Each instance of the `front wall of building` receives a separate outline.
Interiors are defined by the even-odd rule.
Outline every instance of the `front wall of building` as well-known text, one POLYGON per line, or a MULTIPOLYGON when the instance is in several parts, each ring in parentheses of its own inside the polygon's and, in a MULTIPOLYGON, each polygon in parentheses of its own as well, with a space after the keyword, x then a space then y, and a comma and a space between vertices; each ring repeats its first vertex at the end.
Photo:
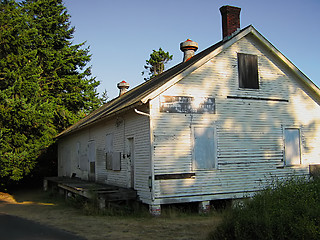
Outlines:
POLYGON ((319 99, 314 96, 303 83, 273 55, 266 51, 262 44, 253 37, 249 35, 231 46, 151 101, 151 122, 153 137, 153 153, 155 173, 155 203, 159 204, 189 201, 198 201, 246 196, 261 188, 273 178, 287 176, 291 174, 308 174, 310 164, 320 163, 320 112, 319 99), (253 54, 258 56, 259 89, 240 89, 238 81, 237 53, 253 54), (204 153, 211 145, 214 149, 212 166, 201 159, 206 158, 204 153), (290 166, 286 166, 290 154, 300 154, 300 163, 290 166), (300 149, 289 154, 290 148, 295 148, 298 141, 300 149), (205 112, 196 110, 201 105, 205 112), (211 102, 214 98, 214 108, 211 102))

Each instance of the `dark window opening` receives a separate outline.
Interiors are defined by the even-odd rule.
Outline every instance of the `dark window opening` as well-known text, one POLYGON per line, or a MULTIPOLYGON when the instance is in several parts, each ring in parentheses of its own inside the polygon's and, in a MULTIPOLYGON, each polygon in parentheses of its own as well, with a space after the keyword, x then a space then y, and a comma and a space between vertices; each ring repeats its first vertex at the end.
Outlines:
POLYGON ((238 67, 239 83, 239 87, 242 88, 255 89, 259 89, 258 70, 258 60, 256 55, 254 55, 238 53, 238 67))

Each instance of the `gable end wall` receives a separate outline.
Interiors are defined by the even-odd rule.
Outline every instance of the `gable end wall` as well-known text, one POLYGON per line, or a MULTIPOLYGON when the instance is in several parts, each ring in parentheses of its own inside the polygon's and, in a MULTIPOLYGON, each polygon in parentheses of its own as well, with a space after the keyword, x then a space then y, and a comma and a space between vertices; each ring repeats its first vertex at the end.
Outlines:
POLYGON ((274 178, 282 178, 292 174, 303 175, 308 174, 309 164, 317 164, 320 160, 320 109, 319 105, 301 82, 274 56, 268 53, 262 45, 252 36, 248 35, 237 42, 151 101, 152 126, 154 139, 154 147, 153 154, 155 169, 155 175, 171 174, 192 173, 192 177, 180 179, 167 179, 155 180, 155 203, 169 203, 189 201, 198 201, 247 196, 260 189, 274 178), (217 158, 217 168, 212 170, 193 170, 193 126, 212 127, 216 128, 217 158), (216 114, 163 113, 159 108, 161 96, 187 96, 196 98, 203 97, 215 97, 216 114), (258 55, 259 90, 248 90, 240 89, 238 83, 237 52, 258 55), (301 137, 301 154, 302 164, 294 167, 284 167, 284 145, 283 132, 286 127, 300 128, 301 137))

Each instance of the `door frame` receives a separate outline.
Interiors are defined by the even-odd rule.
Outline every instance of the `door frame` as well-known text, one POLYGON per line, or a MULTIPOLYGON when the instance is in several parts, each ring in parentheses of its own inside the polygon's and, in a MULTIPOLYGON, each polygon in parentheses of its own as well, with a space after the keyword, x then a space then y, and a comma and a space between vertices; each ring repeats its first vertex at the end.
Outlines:
POLYGON ((91 181, 96 181, 96 145, 95 140, 89 140, 88 143, 88 175, 88 180, 91 181), (93 158, 93 162, 90 155, 91 153, 90 149, 91 143, 94 147, 94 151, 92 156, 93 158), (95 172, 91 172, 92 166, 94 171, 95 172))
POLYGON ((127 136, 126 139, 126 154, 128 167, 127 168, 127 172, 128 187, 134 189, 135 187, 135 178, 136 174, 135 161, 135 140, 134 136, 127 136))

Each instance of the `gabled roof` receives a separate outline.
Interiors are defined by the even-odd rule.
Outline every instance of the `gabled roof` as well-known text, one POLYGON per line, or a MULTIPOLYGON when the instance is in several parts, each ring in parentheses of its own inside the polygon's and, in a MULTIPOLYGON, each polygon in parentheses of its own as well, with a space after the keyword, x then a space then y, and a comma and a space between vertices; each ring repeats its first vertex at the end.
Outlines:
POLYGON ((95 123, 101 120, 115 115, 119 113, 146 103, 150 100, 154 98, 205 63, 240 39, 250 34, 252 34, 265 45, 268 49, 291 69, 316 95, 320 97, 320 89, 307 77, 289 60, 278 50, 251 25, 237 32, 230 38, 219 42, 197 54, 186 62, 182 62, 169 69, 156 77, 148 81, 141 84, 127 92, 125 94, 114 99, 100 107, 84 118, 57 135, 58 138, 79 130, 95 123))

